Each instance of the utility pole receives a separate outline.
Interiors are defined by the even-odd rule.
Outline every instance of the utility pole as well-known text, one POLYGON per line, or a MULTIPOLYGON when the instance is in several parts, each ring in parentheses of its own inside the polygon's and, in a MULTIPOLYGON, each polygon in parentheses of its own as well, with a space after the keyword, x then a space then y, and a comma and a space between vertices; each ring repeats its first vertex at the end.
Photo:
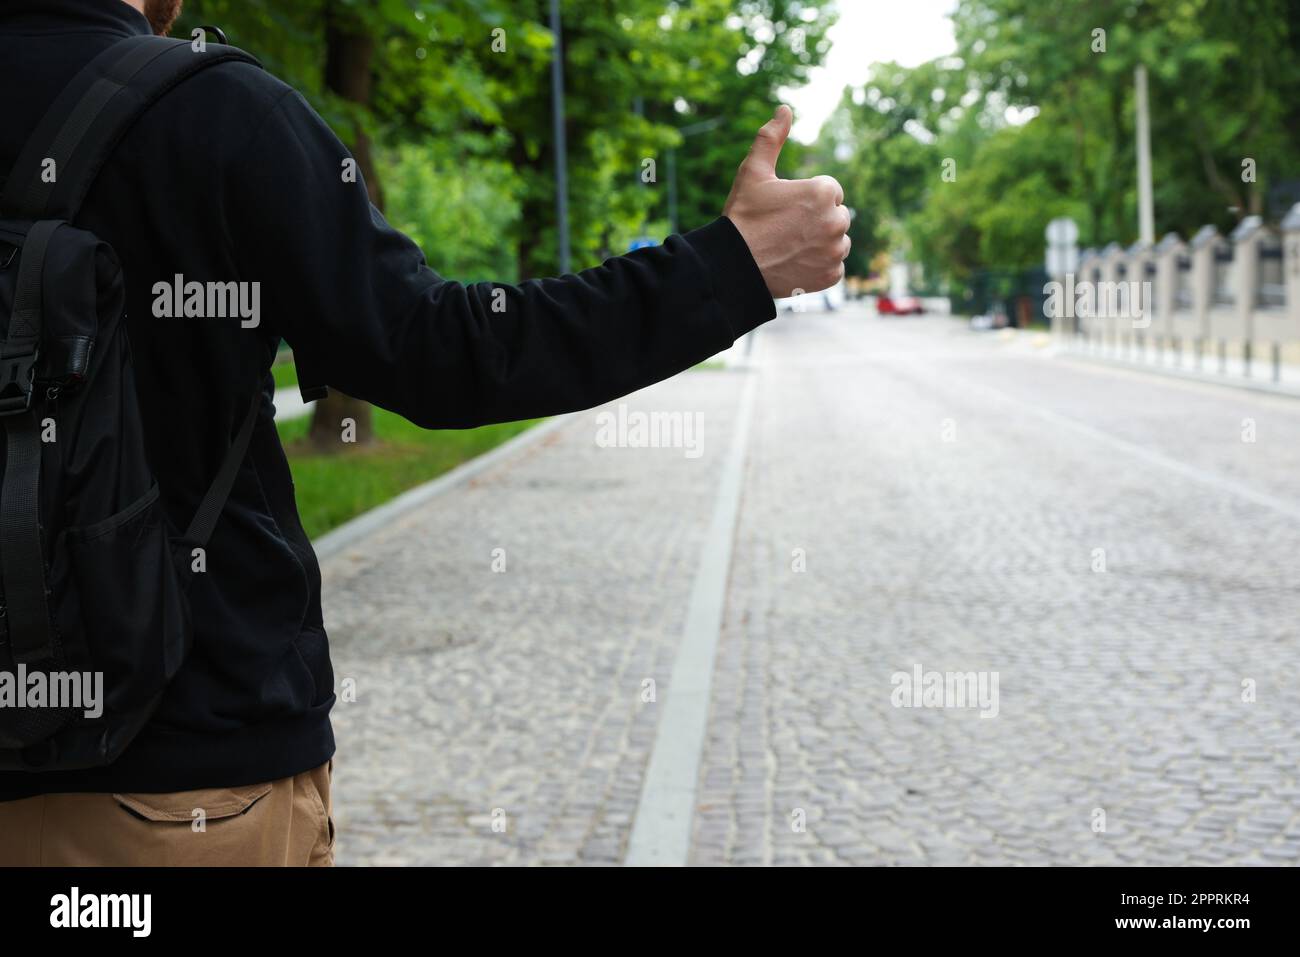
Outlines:
POLYGON ((553 105, 553 127, 555 162, 558 262, 560 274, 567 273, 570 268, 570 242, 568 216, 567 175, 567 152, 565 132, 562 31, 560 12, 560 0, 550 0, 550 27, 554 42, 551 74, 553 105))
POLYGON ((1148 245, 1154 245, 1155 235, 1151 159, 1150 128, 1148 101, 1147 71, 1144 65, 1138 65, 1135 70, 1136 128, 1137 136, 1137 164, 1140 230, 1140 241, 1148 245))

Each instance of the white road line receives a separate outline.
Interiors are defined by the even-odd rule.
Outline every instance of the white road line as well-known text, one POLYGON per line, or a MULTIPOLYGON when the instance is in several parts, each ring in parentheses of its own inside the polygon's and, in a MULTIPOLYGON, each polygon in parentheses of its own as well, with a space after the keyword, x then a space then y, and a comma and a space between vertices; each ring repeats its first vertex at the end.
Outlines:
POLYGON ((732 439, 689 600, 686 620, 667 691, 660 695, 662 711, 624 862, 625 866, 684 866, 689 855, 699 767, 706 733, 715 654, 723 618, 733 543, 741 497, 758 373, 749 369, 741 397, 732 439))

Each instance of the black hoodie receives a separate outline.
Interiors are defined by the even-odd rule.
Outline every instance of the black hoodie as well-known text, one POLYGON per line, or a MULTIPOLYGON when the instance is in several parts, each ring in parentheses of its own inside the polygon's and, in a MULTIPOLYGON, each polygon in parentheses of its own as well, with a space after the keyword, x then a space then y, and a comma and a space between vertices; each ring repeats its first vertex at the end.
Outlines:
MULTIPOLYGON (((129 131, 93 186, 77 223, 111 244, 122 261, 127 283, 128 327, 149 454, 170 520, 184 528, 221 461, 256 381, 271 395, 270 364, 281 338, 331 387, 389 409, 427 428, 460 428, 577 410, 607 401, 690 367, 774 315, 773 302, 741 236, 726 219, 578 274, 512 286, 445 281, 427 266, 419 249, 372 208, 362 182, 345 182, 340 172, 348 151, 298 93, 252 65, 231 63, 208 69, 167 95, 129 131), (237 322, 153 317, 154 284, 184 280, 261 283, 261 324, 246 330, 237 322)), ((250 784, 289 776, 325 763, 335 749, 329 715, 334 682, 322 618, 318 564, 297 516, 291 479, 268 401, 191 597, 196 643, 151 723, 112 767, 80 772, 0 773, 0 801, 50 791, 170 791, 250 784)), ((26 138, 63 86, 93 57, 120 38, 150 30, 143 16, 120 0, 6 0, 0 7, 0 176, 6 176, 26 138)))

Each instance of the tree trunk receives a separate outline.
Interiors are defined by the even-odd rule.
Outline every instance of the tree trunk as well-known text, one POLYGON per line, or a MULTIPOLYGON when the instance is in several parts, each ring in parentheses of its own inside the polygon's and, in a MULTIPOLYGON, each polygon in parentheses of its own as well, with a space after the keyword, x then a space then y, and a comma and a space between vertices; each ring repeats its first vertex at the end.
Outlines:
MULTIPOLYGON (((326 57, 324 76, 326 88, 347 101, 368 109, 371 99, 374 40, 362 22, 337 1, 326 5, 326 57)), ((308 438, 314 447, 323 452, 338 452, 372 443, 374 439, 371 406, 332 389, 329 395, 316 403, 308 438)), ((363 129, 358 126, 351 131, 349 146, 366 185, 370 201, 383 210, 383 196, 370 142, 363 129)))

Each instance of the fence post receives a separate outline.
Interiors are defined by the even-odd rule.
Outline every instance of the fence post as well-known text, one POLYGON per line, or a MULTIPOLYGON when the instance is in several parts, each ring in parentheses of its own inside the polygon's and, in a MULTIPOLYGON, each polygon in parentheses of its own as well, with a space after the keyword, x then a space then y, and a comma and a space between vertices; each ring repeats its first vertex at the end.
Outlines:
POLYGON ((1218 340, 1219 332, 1223 328, 1221 310, 1216 307, 1216 256, 1222 244, 1222 237, 1213 225, 1207 225, 1197 232, 1190 244, 1192 264, 1191 279, 1193 283, 1197 365, 1199 369, 1205 342, 1217 343, 1220 372, 1226 367, 1226 343, 1218 340))
POLYGON ((1277 248, 1276 278, 1280 278, 1282 298, 1278 312, 1278 323, 1274 378, 1280 380, 1284 349, 1289 345, 1293 348, 1300 342, 1300 203, 1296 203, 1282 220, 1277 248))
MULTIPOLYGON (((1082 281, 1091 281, 1092 275, 1096 267, 1097 249, 1089 247, 1080 252, 1073 285, 1077 289, 1078 283, 1082 281)), ((1095 315, 1080 315, 1076 308, 1075 325, 1077 332, 1090 353, 1094 350, 1096 332, 1095 315)))
POLYGON ((1186 248, 1180 236, 1174 231, 1165 235, 1154 249, 1154 262, 1156 269, 1153 285, 1155 305, 1155 320, 1150 331, 1156 342, 1158 354, 1172 349, 1173 339, 1176 334, 1174 318, 1178 303, 1180 272, 1180 260, 1186 253, 1186 248))
POLYGON ((1233 320, 1232 329, 1240 335, 1242 341, 1244 373, 1250 375, 1256 340, 1254 317, 1256 312, 1259 269, 1258 255, 1261 247, 1261 241, 1267 236, 1260 216, 1248 216, 1243 219, 1229 236, 1232 247, 1232 274, 1230 278, 1235 295, 1232 312, 1233 320))
POLYGON ((1097 310, 1100 320, 1100 325, 1106 346, 1117 357, 1120 353, 1119 334, 1121 323, 1117 315, 1118 309, 1118 283, 1125 281, 1126 269, 1124 248, 1113 241, 1102 250, 1102 283, 1095 289, 1097 310))
POLYGON ((1145 359, 1153 316, 1152 306, 1145 293, 1146 285, 1151 279, 1147 272, 1154 269, 1152 246, 1140 240, 1126 250, 1126 265, 1128 286, 1128 315, 1121 320, 1126 333, 1127 351, 1134 359, 1145 359))
POLYGON ((1300 203, 1296 203, 1282 220, 1281 225, 1284 247, 1284 277, 1288 312, 1293 320, 1300 322, 1300 203))

